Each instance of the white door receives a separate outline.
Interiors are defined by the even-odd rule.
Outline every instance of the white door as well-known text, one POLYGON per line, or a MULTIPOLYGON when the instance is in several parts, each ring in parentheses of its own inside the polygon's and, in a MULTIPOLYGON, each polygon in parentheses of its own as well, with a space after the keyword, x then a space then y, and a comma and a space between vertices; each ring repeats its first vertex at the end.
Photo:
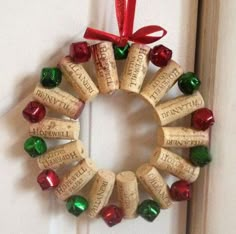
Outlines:
MULTIPOLYGON (((1 145, 0 170, 1 174, 0 181, 1 187, 0 234, 70 234, 104 234, 108 233, 137 234, 182 234, 186 233, 187 203, 174 204, 169 210, 162 212, 155 222, 151 224, 140 218, 133 220, 126 220, 111 229, 100 219, 92 220, 87 219, 85 215, 75 218, 67 213, 63 203, 56 200, 53 193, 41 192, 36 182, 36 178, 39 173, 36 162, 28 157, 22 149, 24 141, 27 137, 27 125, 21 116, 21 110, 30 99, 30 95, 39 78, 41 67, 55 65, 61 57, 67 53, 68 46, 72 41, 81 39, 87 26, 91 26, 117 34, 114 5, 112 0, 92 0, 88 1, 74 0, 44 0, 40 1, 32 0, 5 1, 1 0, 0 15, 1 74, 0 111, 1 116, 0 123, 1 145)), ((85 143, 89 151, 91 158, 97 162, 98 166, 118 172, 122 170, 134 169, 143 162, 147 161, 156 144, 156 133, 157 125, 149 108, 140 98, 120 92, 112 96, 100 96, 91 104, 87 106, 81 118, 81 138, 85 143)), ((173 59, 183 66, 185 71, 192 71, 194 66, 198 0, 181 0, 177 1, 169 0, 137 1, 135 24, 134 28, 137 29, 144 25, 157 24, 168 30, 168 35, 159 42, 164 44, 173 50, 173 59)), ((180 94, 176 87, 169 92, 169 98, 180 94)), ((147 79, 157 70, 151 65, 147 79)), ((166 176, 169 185, 175 180, 172 176, 166 176)), ((120 72, 123 64, 119 63, 120 72)), ((143 193, 142 198, 148 196, 143 193)))

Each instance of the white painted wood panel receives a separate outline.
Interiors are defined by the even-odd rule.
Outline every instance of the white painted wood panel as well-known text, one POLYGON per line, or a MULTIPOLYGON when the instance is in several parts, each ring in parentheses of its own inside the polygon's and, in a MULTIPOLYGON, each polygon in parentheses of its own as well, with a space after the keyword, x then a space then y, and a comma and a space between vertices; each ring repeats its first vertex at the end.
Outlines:
MULTIPOLYGON (((138 234, 147 233, 184 234, 186 226, 186 203, 176 204, 168 211, 163 211, 155 223, 150 224, 139 218, 131 221, 127 220, 111 229, 106 226, 100 219, 91 221, 84 216, 77 219, 66 213, 63 203, 56 201, 53 194, 42 193, 35 182, 35 178, 39 172, 35 162, 27 157, 22 149, 22 144, 27 135, 27 126, 20 116, 21 110, 30 98, 25 96, 30 94, 39 77, 42 66, 55 65, 60 57, 65 54, 71 41, 81 38, 87 25, 117 33, 117 28, 114 13, 113 1, 107 0, 88 1, 70 0, 66 1, 58 0, 46 0, 38 1, 34 0, 4 1, 0 0, 1 4, 0 14, 1 74, 0 85, 4 88, 0 94, 1 99, 0 106, 1 117, 0 122, 0 134, 2 142, 0 162, 2 197, 0 232, 6 234, 26 234, 34 232, 36 234, 62 234, 67 233, 88 234, 121 233, 138 234)), ((92 104, 87 106, 81 119, 81 137, 89 149, 91 157, 96 160, 97 164, 101 167, 113 169, 117 172, 123 169, 134 169, 141 163, 147 161, 155 145, 156 124, 149 107, 138 97, 119 92, 111 97, 99 96, 92 104)), ((135 29, 148 24, 159 24, 168 30, 168 35, 160 42, 173 49, 175 59, 187 70, 193 70, 194 58, 196 25, 197 7, 197 0, 191 1, 186 0, 174 1, 151 0, 147 1, 137 1, 135 29)), ((168 97, 179 94, 177 89, 172 89, 168 97)), ((151 66, 148 77, 152 75, 157 69, 151 66)), ((174 177, 167 177, 169 185, 173 181, 174 177)), ((91 66, 89 71, 92 75, 91 66)))

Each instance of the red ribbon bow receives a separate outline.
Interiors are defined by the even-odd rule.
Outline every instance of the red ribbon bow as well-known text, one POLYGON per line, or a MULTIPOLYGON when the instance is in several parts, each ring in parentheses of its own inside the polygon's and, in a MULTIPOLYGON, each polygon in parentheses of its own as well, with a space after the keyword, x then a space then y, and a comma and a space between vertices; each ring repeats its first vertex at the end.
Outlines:
POLYGON ((115 35, 107 32, 88 27, 83 37, 87 39, 97 40, 101 40, 110 41, 117 45, 122 47, 126 45, 128 41, 132 41, 137 43, 146 44, 152 43, 160 39, 166 35, 167 31, 163 28, 159 26, 155 25, 151 25, 143 27, 138 30, 134 33, 133 32, 134 17, 135 15, 136 0, 115 0, 116 11, 116 15, 119 29, 120 36, 115 35), (150 34, 157 32, 162 32, 162 36, 150 36, 150 34))

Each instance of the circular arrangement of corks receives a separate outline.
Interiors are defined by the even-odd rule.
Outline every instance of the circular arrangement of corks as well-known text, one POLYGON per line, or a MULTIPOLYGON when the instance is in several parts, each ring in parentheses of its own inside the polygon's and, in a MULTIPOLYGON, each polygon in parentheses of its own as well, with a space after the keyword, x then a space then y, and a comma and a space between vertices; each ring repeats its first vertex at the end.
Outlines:
POLYGON ((112 43, 104 41, 93 45, 83 42, 72 43, 69 56, 62 58, 57 67, 46 68, 42 70, 41 79, 33 93, 33 100, 24 108, 23 113, 24 118, 29 121, 29 138, 25 141, 24 149, 31 157, 36 158, 39 167, 42 171, 36 179, 43 190, 54 189, 56 197, 66 202, 67 210, 76 216, 87 210, 88 216, 93 218, 101 215, 106 223, 110 226, 117 224, 124 218, 133 218, 139 215, 149 221, 153 221, 158 215, 161 209, 166 209, 170 207, 173 201, 182 201, 189 200, 191 196, 191 184, 199 177, 200 167, 204 166, 212 160, 207 148, 209 141, 209 127, 215 122, 212 112, 205 107, 204 100, 198 89, 200 85, 200 81, 194 73, 190 72, 185 73, 182 67, 171 59, 172 51, 163 45, 156 46, 152 49, 146 45, 134 43, 125 47, 114 47, 112 43), (157 147, 146 163, 138 167, 136 171, 123 171, 117 174, 104 168, 97 168, 96 163, 91 160, 84 145, 79 139, 80 126, 78 119, 82 113, 85 103, 93 100, 98 94, 111 95, 119 89, 138 94, 152 106, 159 127, 157 135, 157 147), (165 102, 159 102, 177 81, 184 95, 165 102), (192 126, 188 128, 184 127, 171 127, 167 125, 192 113, 192 126), (88 61, 92 55, 98 87, 81 64, 88 61), (116 65, 117 53, 128 48, 128 52, 123 54, 122 59, 126 59, 122 75, 119 79, 116 65), (150 60, 161 67, 149 81, 143 83, 147 73, 150 60), (44 138, 70 140, 67 143, 48 149, 44 138), (189 159, 170 151, 170 147, 191 148, 189 159), (164 171, 180 179, 169 187, 159 172, 164 171), (64 91, 59 87, 62 77, 74 90, 76 96, 64 91), (87 183, 91 183, 91 188, 87 198, 78 194, 87 183), (144 188, 150 198, 141 202, 139 196, 139 185, 144 188), (118 204, 109 204, 109 199, 116 185, 118 204), (53 118, 46 115, 46 108, 65 116, 62 118, 53 118), (71 164, 69 171, 59 178, 57 170, 71 164))

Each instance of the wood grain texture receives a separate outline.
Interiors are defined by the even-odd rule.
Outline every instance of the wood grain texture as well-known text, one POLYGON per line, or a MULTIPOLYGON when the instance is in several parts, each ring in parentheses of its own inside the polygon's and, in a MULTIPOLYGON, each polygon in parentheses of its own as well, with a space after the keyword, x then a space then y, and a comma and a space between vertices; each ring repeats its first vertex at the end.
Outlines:
MULTIPOLYGON (((201 92, 204 97, 206 107, 213 108, 214 100, 215 99, 216 65, 218 42, 219 32, 219 14, 220 0, 202 0, 199 5, 198 28, 197 44, 196 53, 196 72, 199 76, 202 82, 201 88, 201 92)), ((196 182, 193 187, 193 198, 190 204, 189 209, 189 213, 188 232, 191 234, 206 234, 207 219, 206 218, 208 210, 207 206, 208 201, 209 191, 209 169, 208 167, 201 170, 200 176, 196 182), (201 194, 201 199, 199 199, 199 194, 201 194)))
MULTIPOLYGON (((62 56, 68 54, 68 45, 72 42, 81 38, 87 25, 114 33, 118 32, 114 14, 114 2, 109 0, 95 0, 85 1, 71 0, 65 4, 65 1, 59 0, 38 1, 22 0, 16 1, 10 0, 3 2, 0 11, 1 43, 2 47, 1 56, 1 74, 4 79, 0 79, 0 85, 5 88, 0 94, 0 111, 1 117, 0 121, 2 142, 0 163, 1 181, 3 192, 2 199, 4 203, 0 209, 1 221, 0 232, 6 234, 31 234, 33 229, 35 234, 102 234, 106 233, 113 234, 121 233, 126 234, 161 234, 185 234, 186 222, 186 203, 174 204, 172 208, 161 213, 158 219, 151 225, 140 217, 134 220, 127 220, 111 229, 100 219, 90 220, 85 215, 77 219, 66 212, 64 204, 56 200, 55 196, 45 193, 41 193, 34 179, 39 172, 37 163, 27 157, 22 149, 22 144, 27 135, 27 124, 19 117, 21 110, 30 98, 35 85, 38 80, 41 68, 45 66, 56 65, 62 56), (10 61, 14 58, 14 68, 10 61), (28 95, 30 96, 23 100, 28 95)), ((86 105, 81 120, 81 139, 86 146, 92 158, 96 161, 100 168, 114 169, 117 171, 135 169, 143 162, 147 161, 156 145, 156 131, 157 127, 151 107, 138 96, 125 93, 121 91, 109 97, 100 94, 92 104, 86 105)), ((193 70, 195 47, 197 0, 181 0, 173 2, 173 0, 150 0, 148 5, 146 1, 137 1, 136 16, 134 30, 149 24, 159 24, 168 30, 168 35, 159 42, 174 50, 173 59, 177 61, 186 71, 193 70)), ((181 94, 174 87, 165 98, 169 98, 181 94)), ((89 63, 86 68, 90 76, 94 79, 94 67, 89 63)), ((157 69, 151 65, 148 71, 148 78, 152 77, 157 69)), ((172 177, 164 176, 169 185, 176 179, 172 177)), ((120 73, 124 64, 119 61, 118 65, 120 73)), ((141 199, 147 198, 147 194, 141 192, 141 199)), ((57 141, 53 143, 58 145, 62 141, 57 141)), ((112 201, 117 199, 113 196, 112 201)))
POLYGON ((224 233, 231 234, 235 234, 236 224, 234 217, 236 206, 235 174, 236 166, 236 159, 234 155, 234 147, 236 136, 236 126, 235 122, 236 108, 236 101, 235 88, 236 82, 235 78, 236 72, 235 61, 236 47, 235 43, 236 29, 234 25, 235 20, 236 2, 232 0, 228 0, 224 1, 220 0, 203 0, 201 3, 199 38, 198 42, 197 71, 201 78, 202 82, 202 91, 208 107, 213 109, 215 115, 216 123, 212 128, 210 149, 213 156, 213 163, 203 171, 198 181, 194 186, 194 198, 191 204, 190 211, 191 212, 189 234, 220 234, 224 233))

